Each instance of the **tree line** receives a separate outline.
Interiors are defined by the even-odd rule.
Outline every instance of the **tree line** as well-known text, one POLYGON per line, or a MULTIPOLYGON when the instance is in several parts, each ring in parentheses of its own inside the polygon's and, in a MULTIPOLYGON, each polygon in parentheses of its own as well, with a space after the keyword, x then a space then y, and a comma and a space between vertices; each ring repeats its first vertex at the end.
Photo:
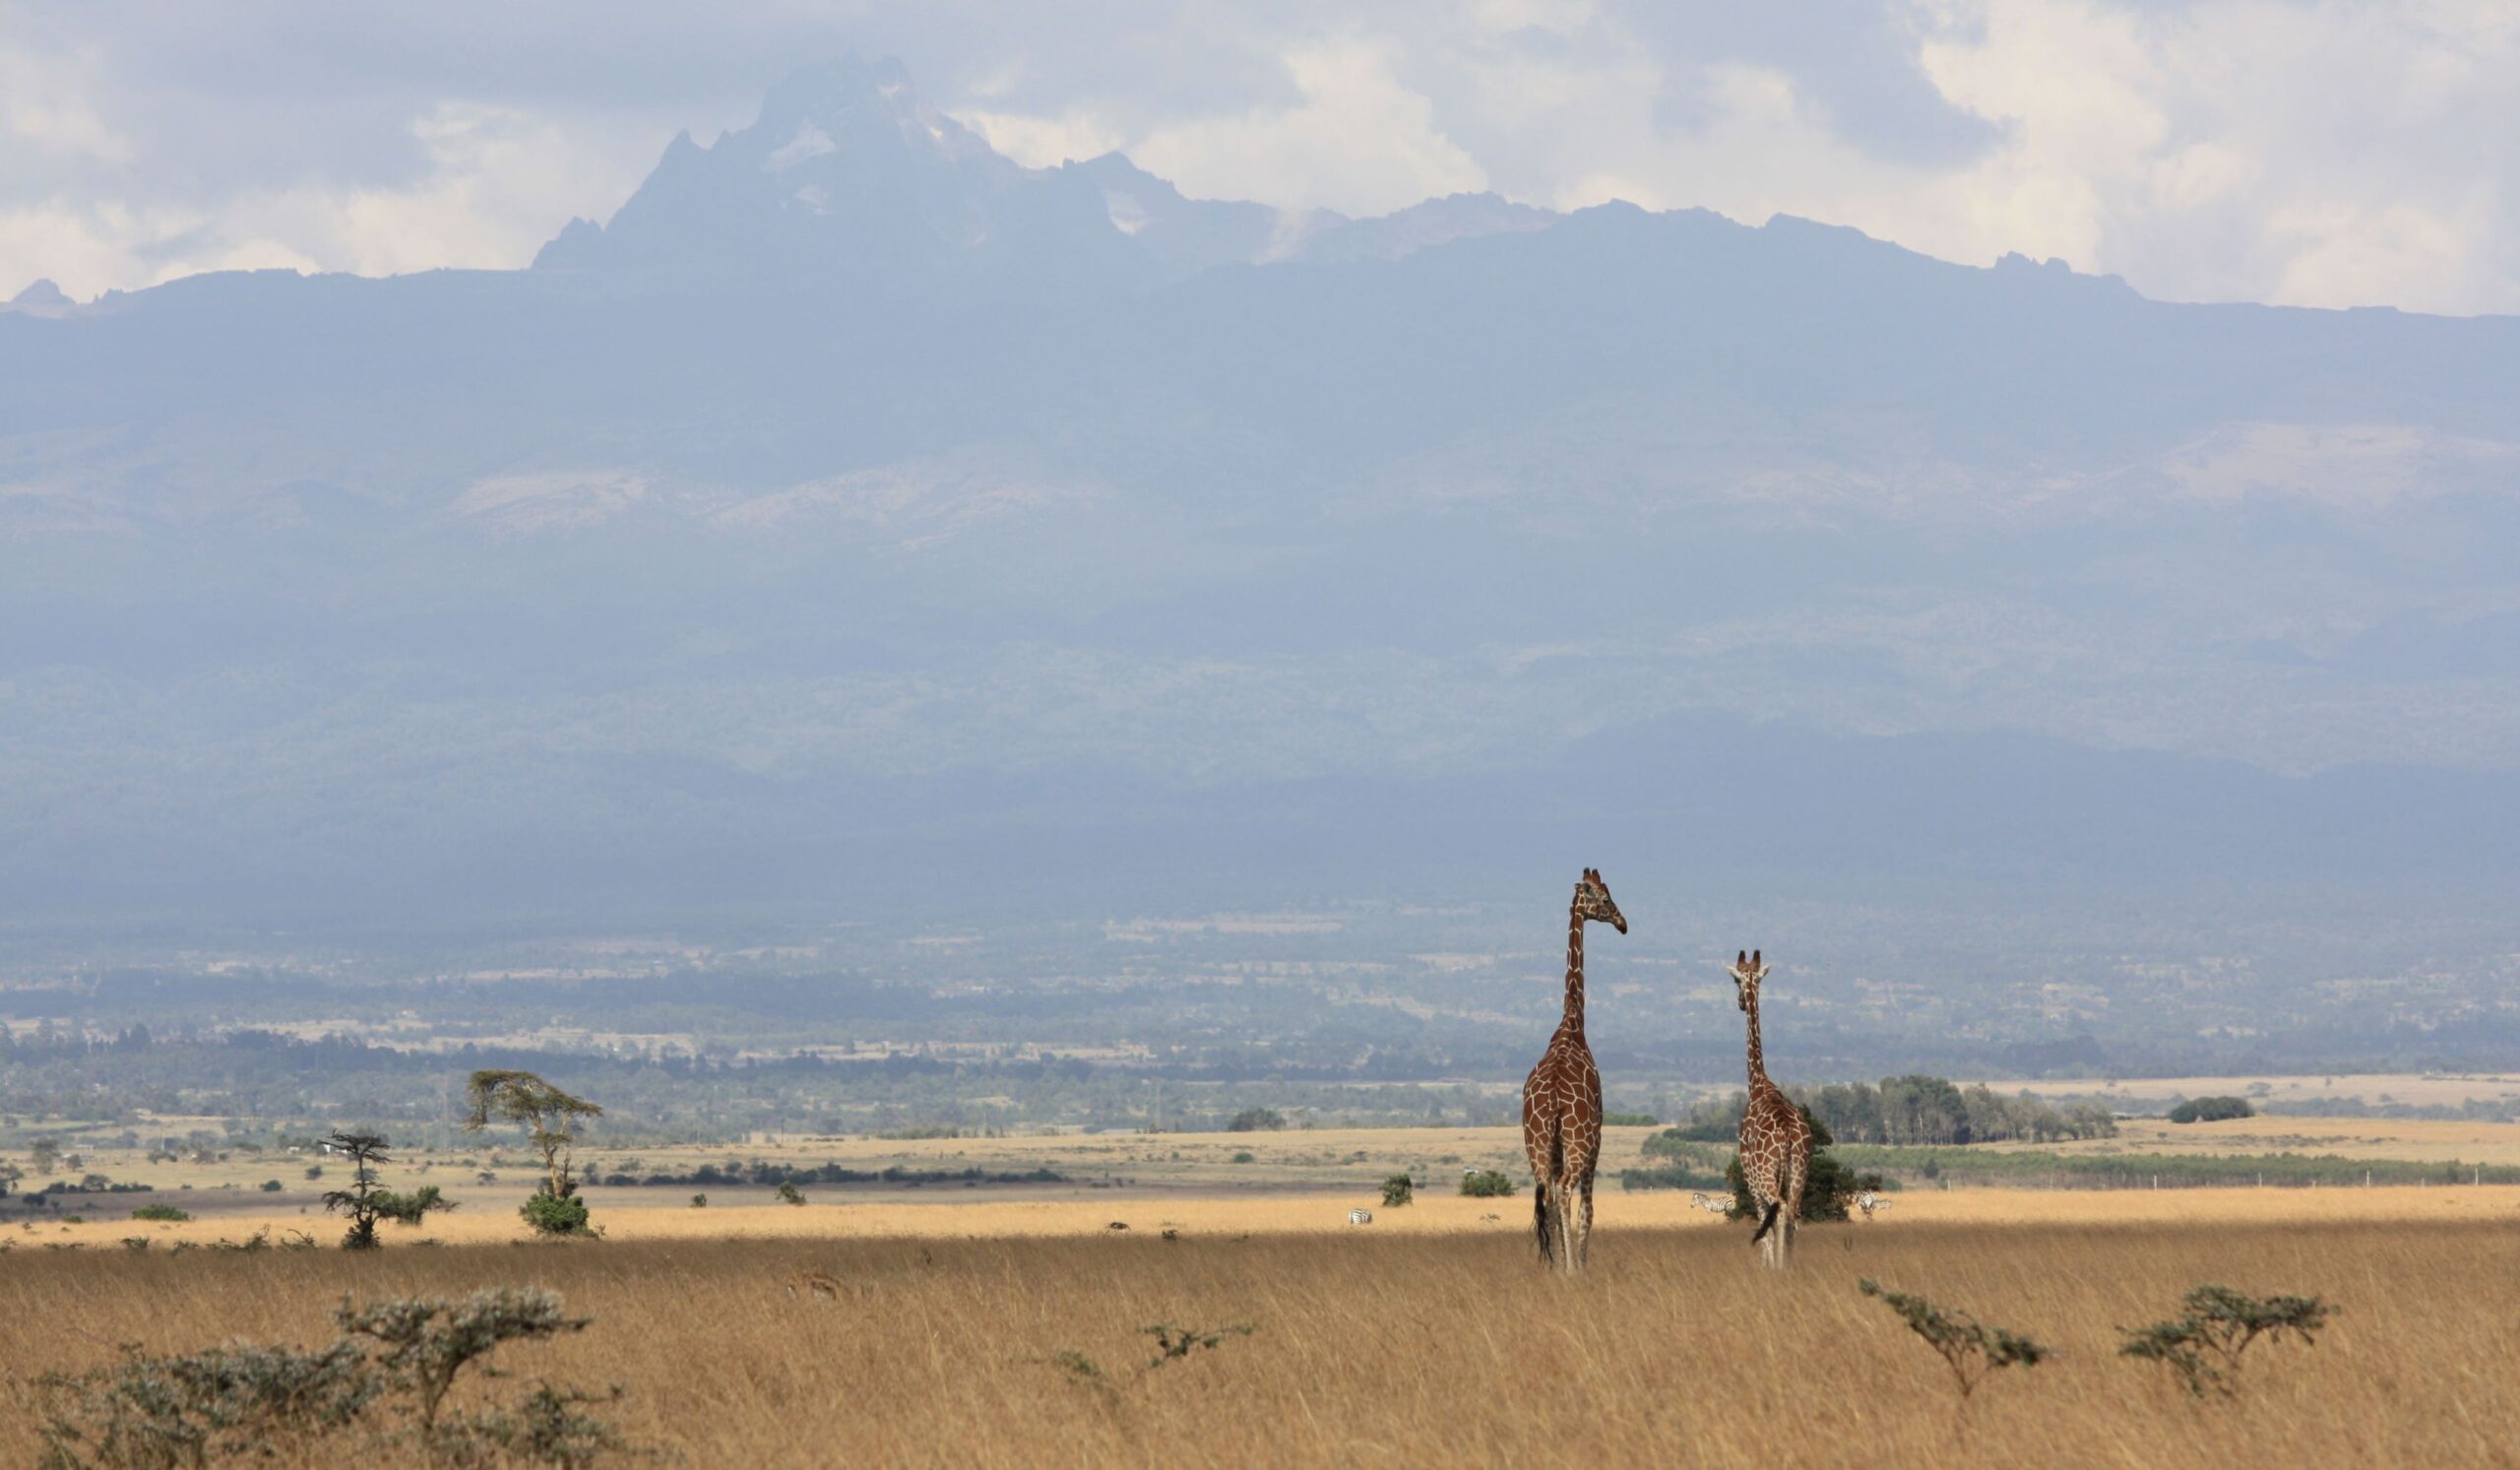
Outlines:
MULTIPOLYGON (((1786 1090, 1840 1141, 1853 1144, 1944 1145, 2004 1141, 2041 1142, 2116 1136, 2117 1124, 2108 1110, 2093 1104, 2061 1110, 2027 1092, 2006 1098, 1982 1083, 1964 1089, 1942 1077, 1912 1074, 1883 1078, 1877 1085, 1861 1082, 1786 1090)), ((1670 1132, 1676 1141, 1721 1142, 1735 1140, 1747 1094, 1737 1091, 1727 1097, 1700 1101, 1670 1132)))

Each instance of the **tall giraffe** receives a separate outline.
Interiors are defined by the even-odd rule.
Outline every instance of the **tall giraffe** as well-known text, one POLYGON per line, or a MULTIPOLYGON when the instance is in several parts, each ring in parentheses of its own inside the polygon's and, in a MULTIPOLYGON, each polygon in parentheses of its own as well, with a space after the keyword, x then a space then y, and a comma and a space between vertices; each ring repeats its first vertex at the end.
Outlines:
POLYGON ((1758 951, 1737 955, 1730 972, 1735 983, 1738 1007, 1747 1015, 1748 1091, 1739 1135, 1741 1172, 1760 1223, 1752 1241, 1759 1246, 1763 1263, 1776 1270, 1786 1266, 1807 1180, 1812 1146, 1812 1132, 1796 1108, 1768 1077, 1764 1068, 1757 992, 1768 972, 1758 951))
POLYGON ((1583 1267, 1591 1224, 1594 1169, 1600 1152, 1603 1107, 1600 1077, 1584 1034, 1584 926, 1588 921, 1608 923, 1624 935, 1628 927, 1597 869, 1587 868, 1576 886, 1570 909, 1562 1020, 1524 1088, 1524 1142, 1535 1181, 1535 1223, 1542 1259, 1571 1273, 1583 1267))

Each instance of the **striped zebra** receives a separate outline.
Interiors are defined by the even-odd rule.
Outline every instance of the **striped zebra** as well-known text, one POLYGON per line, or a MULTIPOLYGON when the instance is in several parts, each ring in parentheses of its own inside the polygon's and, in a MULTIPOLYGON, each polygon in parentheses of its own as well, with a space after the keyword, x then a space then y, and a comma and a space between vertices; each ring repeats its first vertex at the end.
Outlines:
POLYGON ((1720 1216, 1729 1214, 1733 1206, 1731 1199, 1709 1194, 1704 1192, 1694 1192, 1691 1196, 1692 1207, 1720 1216))
POLYGON ((1349 1212, 1348 1219, 1350 1224, 1357 1226, 1370 1225, 1373 1220, 1373 1215, 1370 1210, 1363 1208, 1355 1208, 1349 1212))
POLYGON ((1875 1191, 1867 1189, 1858 1192, 1854 1199, 1855 1206, 1860 1211, 1862 1218, 1868 1221, 1876 1210, 1888 1208, 1893 1203, 1891 1199, 1875 1191))

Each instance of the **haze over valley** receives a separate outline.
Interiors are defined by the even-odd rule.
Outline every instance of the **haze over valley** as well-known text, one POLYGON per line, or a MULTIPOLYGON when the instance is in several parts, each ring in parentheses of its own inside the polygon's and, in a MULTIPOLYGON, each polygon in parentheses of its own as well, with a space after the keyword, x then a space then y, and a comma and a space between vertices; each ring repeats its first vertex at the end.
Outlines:
POLYGON ((220 273, 79 303, 37 285, 0 313, 0 958, 20 1027, 380 1025, 409 1010, 455 1036, 672 1034, 693 1045, 964 1043, 1078 1053, 1125 1036, 1136 1071, 1429 1082, 1516 1077, 1551 1013, 1566 881, 1600 865, 1636 927, 1596 951, 1602 1053, 1665 1082, 1729 1078, 1740 1058, 1713 957, 1761 943, 1782 963, 1776 1026, 1817 1077, 1926 1067, 1983 1075, 2520 1065, 2520 319, 2161 302, 2054 260, 1955 266, 1828 224, 1449 196, 1374 220, 1189 197, 1118 155, 1028 169, 926 102, 898 64, 842 59, 780 80, 748 127, 674 143, 612 217, 561 227, 529 269, 392 277, 220 273))

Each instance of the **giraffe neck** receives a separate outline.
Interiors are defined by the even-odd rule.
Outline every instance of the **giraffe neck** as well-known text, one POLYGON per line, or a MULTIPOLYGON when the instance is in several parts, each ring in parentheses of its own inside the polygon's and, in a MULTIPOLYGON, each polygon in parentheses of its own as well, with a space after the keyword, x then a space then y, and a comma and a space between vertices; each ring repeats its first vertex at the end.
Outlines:
POLYGON ((1757 995, 1754 991, 1749 997, 1747 1008, 1747 1066, 1749 1083, 1753 1090, 1768 1080, 1764 1070, 1757 995))
POLYGON ((1567 948, 1564 1009, 1560 1029, 1581 1036, 1584 1025, 1584 962, 1583 937, 1584 920, 1580 913, 1571 909, 1567 948))

